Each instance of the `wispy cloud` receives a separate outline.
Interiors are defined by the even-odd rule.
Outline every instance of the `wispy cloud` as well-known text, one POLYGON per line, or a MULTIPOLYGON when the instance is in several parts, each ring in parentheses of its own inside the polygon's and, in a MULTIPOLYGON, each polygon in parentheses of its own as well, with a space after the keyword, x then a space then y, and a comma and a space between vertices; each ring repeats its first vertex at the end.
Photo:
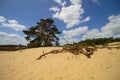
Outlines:
POLYGON ((90 0, 94 3, 98 3, 100 1, 96 0, 90 0))
POLYGON ((49 8, 50 11, 57 12, 60 10, 59 8, 55 6, 56 7, 49 8))
POLYGON ((98 0, 91 0, 92 2, 98 5, 100 5, 100 1, 98 0))
POLYGON ((13 29, 17 31, 20 31, 25 29, 26 27, 23 25, 19 24, 19 22, 15 20, 8 20, 2 16, 0 16, 0 20, 1 26, 6 27, 12 28, 13 29))
POLYGON ((13 45, 17 45, 21 44, 26 45, 27 43, 27 42, 24 37, 21 36, 17 34, 8 34, 4 32, 0 32, 0 45, 8 45, 12 44, 13 45))
POLYGON ((62 6, 64 6, 66 3, 66 1, 58 0, 54 0, 55 2, 62 6))
POLYGON ((82 19, 81 23, 85 22, 90 21, 90 17, 89 16, 87 17, 83 20, 82 19))
POLYGON ((0 16, 0 23, 2 23, 6 21, 6 20, 7 19, 2 16, 0 16))

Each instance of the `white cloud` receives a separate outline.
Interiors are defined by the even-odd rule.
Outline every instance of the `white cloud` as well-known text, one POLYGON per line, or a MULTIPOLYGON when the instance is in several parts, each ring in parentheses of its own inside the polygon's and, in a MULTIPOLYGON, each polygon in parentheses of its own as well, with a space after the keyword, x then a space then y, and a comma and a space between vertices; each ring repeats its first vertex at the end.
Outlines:
POLYGON ((2 16, 0 16, 0 23, 1 23, 3 27, 8 27, 13 29, 17 31, 20 31, 25 29, 26 27, 25 26, 18 23, 18 21, 14 20, 8 20, 2 16))
POLYGON ((56 12, 60 10, 58 7, 53 7, 49 9, 51 11, 56 12))
POLYGON ((97 29, 93 29, 88 31, 84 34, 86 35, 83 35, 82 40, 88 39, 99 38, 110 37, 110 35, 107 35, 97 29))
POLYGON ((12 44, 13 45, 17 45, 21 44, 26 45, 27 43, 27 42, 24 37, 21 36, 17 34, 8 34, 4 32, 0 32, 0 45, 8 45, 12 44))
POLYGON ((101 4, 99 0, 91 0, 91 1, 99 6, 101 4))
POLYGON ((2 16, 0 16, 0 23, 5 22, 7 20, 2 16))
POLYGON ((86 26, 82 27, 81 27, 67 31, 63 31, 63 33, 65 38, 71 38, 75 36, 78 36, 84 33, 88 30, 88 27, 86 26))
POLYGON ((71 4, 81 4, 82 2, 82 0, 70 0, 71 4))
POLYGON ((89 16, 87 17, 83 20, 82 19, 81 23, 85 22, 90 21, 90 17, 89 16))
POLYGON ((106 34, 111 35, 120 34, 120 14, 116 15, 117 16, 113 15, 108 18, 109 22, 110 23, 107 23, 104 27, 103 26, 101 30, 105 33, 106 31, 106 34))
POLYGON ((113 15, 108 18, 109 22, 99 30, 98 29, 94 29, 87 31, 85 35, 84 35, 82 39, 90 39, 97 38, 110 37, 119 37, 120 35, 120 14, 116 15, 113 15))
POLYGON ((96 0, 90 0, 94 3, 98 3, 100 1, 96 0))
POLYGON ((78 25, 80 22, 80 20, 78 20, 82 17, 80 15, 84 13, 84 11, 81 7, 81 5, 71 5, 68 7, 62 7, 61 11, 60 12, 56 12, 53 16, 54 17, 64 21, 67 25, 67 28, 70 28, 74 26, 74 25, 78 25))
MULTIPOLYGON (((84 22, 86 22, 90 20, 90 17, 87 17, 84 21, 80 19, 82 19, 82 14, 84 13, 84 9, 82 7, 82 0, 70 0, 71 5, 70 3, 70 5, 65 7, 66 6, 61 6, 63 7, 58 9, 61 11, 56 11, 55 15, 54 13, 53 16, 53 17, 63 21, 65 21, 63 22, 67 24, 66 27, 67 28, 69 28, 74 27, 74 26, 84 22)), ((58 4, 59 3, 60 5, 61 1, 62 0, 56 0, 58 4)))
POLYGON ((54 0, 55 2, 62 6, 64 6, 66 3, 66 1, 62 2, 62 0, 54 0))

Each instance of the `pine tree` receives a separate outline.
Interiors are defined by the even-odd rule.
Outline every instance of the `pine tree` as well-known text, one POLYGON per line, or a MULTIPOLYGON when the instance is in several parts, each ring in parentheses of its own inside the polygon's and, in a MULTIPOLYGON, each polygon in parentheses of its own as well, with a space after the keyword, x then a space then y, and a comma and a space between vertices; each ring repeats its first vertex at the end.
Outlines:
POLYGON ((23 30, 24 34, 28 35, 24 38, 28 41, 29 41, 28 47, 33 47, 48 46, 53 46, 52 42, 53 42, 57 43, 54 45, 59 45, 58 40, 59 42, 59 38, 55 35, 58 34, 62 33, 57 29, 56 25, 55 25, 53 20, 49 18, 45 18, 47 19, 41 19, 40 22, 38 22, 36 26, 32 27, 27 30, 23 30))

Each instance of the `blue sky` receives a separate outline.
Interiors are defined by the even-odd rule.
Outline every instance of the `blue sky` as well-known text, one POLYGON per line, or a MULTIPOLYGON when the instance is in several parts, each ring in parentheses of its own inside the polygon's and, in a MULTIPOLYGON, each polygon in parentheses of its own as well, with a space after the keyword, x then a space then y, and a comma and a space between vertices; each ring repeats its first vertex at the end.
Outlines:
POLYGON ((112 37, 110 36, 116 37, 120 37, 120 0, 0 0, 0 45, 13 44, 27 44, 27 42, 24 38, 25 35, 23 34, 22 30, 27 29, 31 27, 36 25, 36 22, 39 22, 40 19, 45 18, 52 18, 60 31, 62 31, 63 32, 59 35, 57 36, 60 38, 60 42, 61 44, 65 44, 65 41, 62 39, 65 38, 69 43, 81 41, 82 40, 95 38, 104 37, 112 37))

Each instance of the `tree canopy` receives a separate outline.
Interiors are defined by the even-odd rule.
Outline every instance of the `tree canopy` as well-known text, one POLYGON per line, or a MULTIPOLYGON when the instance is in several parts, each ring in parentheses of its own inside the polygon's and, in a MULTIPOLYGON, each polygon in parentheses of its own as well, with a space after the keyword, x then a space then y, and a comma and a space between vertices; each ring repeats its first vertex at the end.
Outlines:
POLYGON ((40 22, 37 22, 37 25, 28 29, 29 30, 23 30, 23 33, 27 35, 26 36, 25 38, 28 42, 29 41, 28 45, 29 47, 33 47, 48 46, 53 46, 52 42, 54 42, 55 45, 59 45, 59 39, 56 35, 56 34, 60 34, 62 32, 59 31, 54 23, 54 20, 53 20, 49 18, 44 18, 46 19, 41 19, 40 22))

